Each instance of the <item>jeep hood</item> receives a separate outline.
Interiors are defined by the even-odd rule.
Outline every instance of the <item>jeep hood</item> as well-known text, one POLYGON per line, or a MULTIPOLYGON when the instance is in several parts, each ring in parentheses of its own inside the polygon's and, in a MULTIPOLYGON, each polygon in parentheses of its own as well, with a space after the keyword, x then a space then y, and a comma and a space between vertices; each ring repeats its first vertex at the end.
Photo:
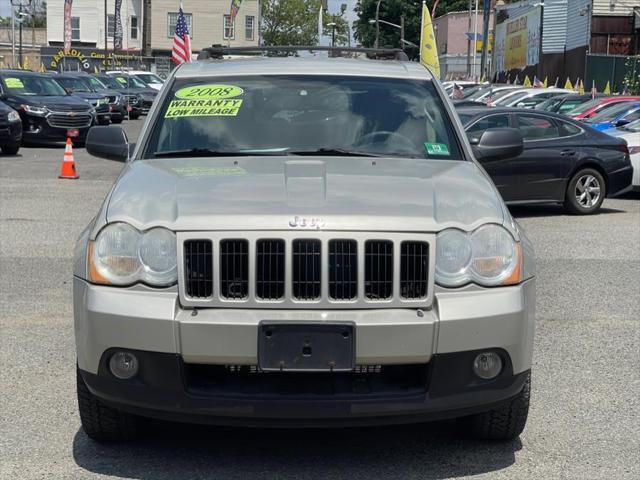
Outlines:
POLYGON ((486 222, 503 223, 502 201, 487 176, 472 162, 439 160, 338 157, 262 157, 135 160, 127 164, 112 191, 106 207, 107 222, 125 221, 143 230, 158 225, 177 231, 219 230, 280 230, 303 227, 301 219, 316 219, 324 230, 434 232, 450 226, 468 229, 486 222))

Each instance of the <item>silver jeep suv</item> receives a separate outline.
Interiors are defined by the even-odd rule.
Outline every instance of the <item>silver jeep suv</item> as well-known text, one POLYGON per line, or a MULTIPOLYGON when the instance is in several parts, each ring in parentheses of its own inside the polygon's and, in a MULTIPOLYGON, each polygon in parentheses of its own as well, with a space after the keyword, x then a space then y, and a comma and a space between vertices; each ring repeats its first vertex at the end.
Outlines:
POLYGON ((127 162, 99 212, 79 238, 75 251, 74 304, 79 410, 85 432, 99 442, 133 437, 139 416, 200 423, 258 426, 334 426, 386 424, 462 417, 476 438, 511 439, 523 430, 528 412, 534 323, 534 254, 531 244, 507 210, 494 185, 473 157, 509 158, 523 149, 519 132, 509 129, 486 130, 473 153, 446 94, 429 72, 417 63, 355 58, 260 58, 244 60, 208 60, 178 67, 161 90, 134 148, 120 127, 94 127, 86 144, 93 155, 127 162))

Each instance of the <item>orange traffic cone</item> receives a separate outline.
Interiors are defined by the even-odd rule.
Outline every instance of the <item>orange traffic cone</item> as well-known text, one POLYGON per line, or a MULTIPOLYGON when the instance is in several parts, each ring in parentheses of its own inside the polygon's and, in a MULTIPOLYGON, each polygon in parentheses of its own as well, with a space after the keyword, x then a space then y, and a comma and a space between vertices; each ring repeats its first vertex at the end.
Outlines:
POLYGON ((79 179, 75 166, 72 147, 72 142, 70 138, 67 138, 64 156, 59 177, 61 179, 79 179))

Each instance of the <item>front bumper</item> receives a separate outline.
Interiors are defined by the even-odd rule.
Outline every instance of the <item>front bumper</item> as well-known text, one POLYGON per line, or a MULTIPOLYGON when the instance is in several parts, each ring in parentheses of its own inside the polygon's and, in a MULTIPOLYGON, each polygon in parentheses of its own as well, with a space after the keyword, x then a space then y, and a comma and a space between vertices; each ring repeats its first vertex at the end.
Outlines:
POLYGON ((40 143, 65 141, 70 130, 78 130, 78 135, 73 139, 76 141, 84 141, 93 122, 93 118, 89 126, 75 127, 74 126, 64 127, 52 126, 49 122, 46 117, 30 115, 26 115, 22 117, 22 138, 25 143, 40 143))
POLYGON ((183 310, 174 291, 154 291, 140 287, 124 289, 96 286, 75 277, 74 282, 75 329, 79 369, 91 392, 106 402, 125 410, 153 417, 208 423, 261 424, 278 419, 278 424, 312 425, 317 422, 366 424, 406 422, 461 416, 489 409, 519 394, 530 369, 534 328, 534 279, 517 286, 489 289, 469 288, 437 292, 432 310, 393 309, 340 311, 332 310, 315 311, 219 309, 183 310), (224 365, 257 365, 257 324, 263 320, 302 322, 347 321, 356 324, 356 365, 423 365, 426 373, 422 384, 409 388, 364 395, 343 394, 327 395, 286 394, 239 388, 228 390, 194 389, 189 379, 194 368, 206 369, 224 365), (139 353, 141 371, 134 381, 120 381, 110 374, 106 365, 113 348, 131 349, 139 353), (495 380, 483 381, 473 376, 471 366, 476 353, 490 349, 499 352, 506 366, 495 380))

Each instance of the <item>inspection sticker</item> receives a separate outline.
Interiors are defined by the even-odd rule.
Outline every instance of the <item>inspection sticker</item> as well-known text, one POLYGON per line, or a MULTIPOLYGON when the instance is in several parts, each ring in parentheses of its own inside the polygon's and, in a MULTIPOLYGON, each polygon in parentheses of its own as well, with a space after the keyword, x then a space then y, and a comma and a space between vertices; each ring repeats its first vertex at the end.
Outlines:
POLYGON ((438 143, 428 143, 424 143, 424 145, 426 150, 429 155, 434 155, 449 156, 450 154, 449 148, 446 144, 438 143))
POLYGON ((21 79, 17 78, 5 78, 5 83, 8 89, 9 88, 24 88, 24 84, 23 84, 21 79))
POLYGON ((203 116, 237 116, 237 115, 244 100, 238 99, 213 99, 209 100, 172 100, 165 114, 165 118, 173 118, 203 116))

